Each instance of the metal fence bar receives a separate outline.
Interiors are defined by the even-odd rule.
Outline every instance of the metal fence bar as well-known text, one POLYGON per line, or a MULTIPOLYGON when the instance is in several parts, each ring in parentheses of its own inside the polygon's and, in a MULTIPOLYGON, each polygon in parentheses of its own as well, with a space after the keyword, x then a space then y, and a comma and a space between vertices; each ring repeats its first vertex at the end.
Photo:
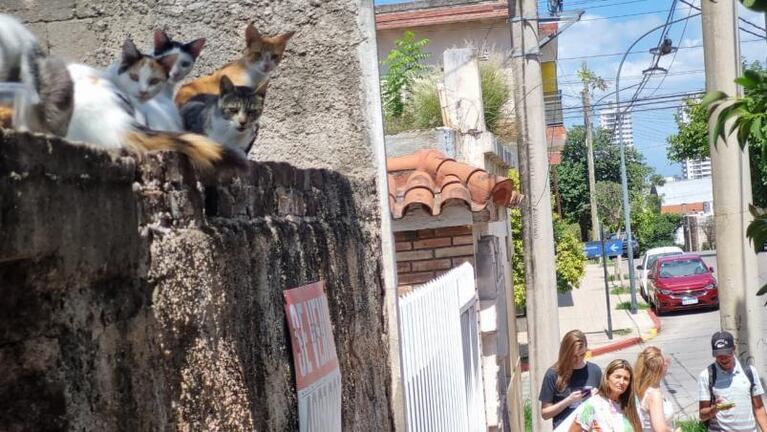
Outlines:
POLYGON ((480 352, 480 343, 477 319, 477 301, 473 267, 466 263, 459 267, 401 296, 399 303, 401 330, 402 367, 405 389, 406 419, 409 431, 415 432, 448 431, 480 431, 485 429, 484 404, 479 356, 480 352))

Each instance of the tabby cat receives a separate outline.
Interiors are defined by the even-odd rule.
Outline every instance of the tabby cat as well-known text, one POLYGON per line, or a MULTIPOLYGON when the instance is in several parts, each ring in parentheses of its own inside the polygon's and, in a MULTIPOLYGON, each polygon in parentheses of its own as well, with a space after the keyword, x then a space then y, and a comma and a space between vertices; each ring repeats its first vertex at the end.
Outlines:
POLYGON ((264 98, 253 89, 245 86, 235 86, 227 76, 223 76, 220 82, 219 95, 198 95, 181 109, 181 114, 184 120, 184 125, 187 130, 197 133, 203 134, 225 146, 239 149, 247 155, 255 139, 258 127, 258 121, 262 112, 264 98))

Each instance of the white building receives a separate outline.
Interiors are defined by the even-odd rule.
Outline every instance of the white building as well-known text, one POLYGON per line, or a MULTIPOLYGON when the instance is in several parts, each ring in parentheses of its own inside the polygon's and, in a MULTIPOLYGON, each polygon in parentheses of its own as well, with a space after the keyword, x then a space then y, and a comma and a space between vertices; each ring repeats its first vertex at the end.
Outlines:
POLYGON ((692 180, 707 177, 711 177, 712 173, 711 166, 711 158, 705 158, 703 159, 686 159, 682 164, 682 175, 685 180, 692 180))
POLYGON ((633 128, 631 112, 624 112, 622 115, 621 124, 616 127, 616 121, 617 113, 614 104, 610 103, 607 108, 601 110, 599 114, 600 126, 602 128, 609 132, 614 131, 612 136, 611 143, 615 144, 619 144, 622 142, 629 147, 634 145, 633 136, 633 128))
MULTIPOLYGON (((711 177, 712 174, 711 169, 711 162, 710 158, 706 158, 702 159, 687 159, 682 162, 682 175, 685 180, 692 180, 707 177, 711 177)), ((690 119, 687 112, 685 111, 684 105, 679 107, 678 111, 681 121, 685 123, 689 123, 690 119)))

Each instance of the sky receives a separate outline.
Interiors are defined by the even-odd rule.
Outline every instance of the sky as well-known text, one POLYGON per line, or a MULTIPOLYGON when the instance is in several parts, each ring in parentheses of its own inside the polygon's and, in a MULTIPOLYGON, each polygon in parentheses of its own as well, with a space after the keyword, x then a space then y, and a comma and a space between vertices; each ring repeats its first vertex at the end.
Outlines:
MULTIPOLYGON (((558 82, 562 91, 566 127, 583 124, 580 93, 582 86, 575 74, 585 61, 588 68, 606 80, 609 87, 605 92, 596 92, 591 100, 595 102, 602 96, 615 90, 615 78, 622 56, 637 38, 651 29, 664 23, 671 7, 672 0, 564 0, 564 11, 585 10, 583 18, 559 35, 558 82)), ((669 74, 653 76, 638 98, 660 96, 685 92, 702 91, 705 87, 703 54, 700 16, 672 25, 667 33, 679 50, 662 58, 659 65, 669 70, 669 74)), ((677 132, 673 108, 644 110, 648 108, 672 107, 675 101, 638 108, 644 111, 633 112, 634 141, 637 148, 656 172, 664 176, 681 175, 681 166, 666 159, 666 137, 677 132)), ((661 32, 657 31, 642 39, 632 50, 639 53, 629 55, 622 67, 620 78, 621 89, 640 83, 642 71, 649 66, 652 58, 648 51, 658 43, 661 32)), ((742 21, 741 27, 761 35, 762 39, 740 30, 741 54, 748 63, 755 59, 764 62, 767 55, 767 42, 764 38, 764 32, 742 21)), ((739 7, 739 16, 764 29, 765 23, 764 15, 739 7)), ((696 12, 679 0, 674 13, 674 19, 683 18, 696 12)), ((546 0, 538 0, 540 16, 547 16, 546 0)), ((375 4, 403 3, 408 2, 401 0, 375 0, 375 4)), ((622 99, 631 99, 635 89, 621 91, 622 99)), ((701 0, 691 0, 697 7, 701 0)), ((613 100, 615 96, 609 96, 604 101, 613 100)), ((598 127, 598 116, 593 123, 598 127)))

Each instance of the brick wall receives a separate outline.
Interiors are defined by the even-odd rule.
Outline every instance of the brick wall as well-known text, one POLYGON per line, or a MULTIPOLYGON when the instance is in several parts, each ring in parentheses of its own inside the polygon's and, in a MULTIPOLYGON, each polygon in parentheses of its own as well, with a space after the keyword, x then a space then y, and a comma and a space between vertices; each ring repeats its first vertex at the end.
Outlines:
POLYGON ((424 283, 467 261, 474 265, 474 242, 471 225, 401 232, 395 233, 397 259, 398 285, 408 285, 424 283))

